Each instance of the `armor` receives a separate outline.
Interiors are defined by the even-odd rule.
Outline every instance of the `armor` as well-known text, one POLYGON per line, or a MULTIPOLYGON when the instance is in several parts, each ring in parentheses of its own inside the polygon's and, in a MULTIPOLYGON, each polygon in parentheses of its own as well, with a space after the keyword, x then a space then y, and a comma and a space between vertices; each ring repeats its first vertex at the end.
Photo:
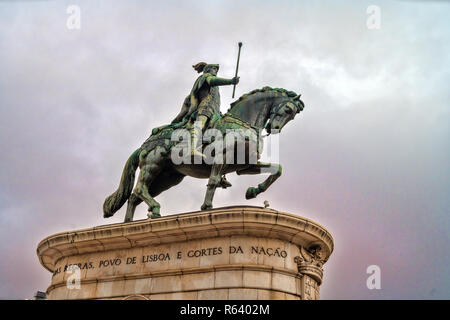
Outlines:
POLYGON ((239 82, 239 78, 235 77, 231 79, 218 78, 216 75, 219 69, 219 64, 208 64, 201 62, 192 67, 198 72, 204 72, 196 80, 189 95, 186 98, 183 104, 182 110, 172 123, 179 122, 183 120, 189 120, 192 114, 196 112, 195 126, 191 130, 193 148, 192 153, 195 155, 205 157, 202 153, 197 150, 201 143, 200 138, 203 131, 215 114, 220 114, 220 99, 219 86, 236 84, 239 82))

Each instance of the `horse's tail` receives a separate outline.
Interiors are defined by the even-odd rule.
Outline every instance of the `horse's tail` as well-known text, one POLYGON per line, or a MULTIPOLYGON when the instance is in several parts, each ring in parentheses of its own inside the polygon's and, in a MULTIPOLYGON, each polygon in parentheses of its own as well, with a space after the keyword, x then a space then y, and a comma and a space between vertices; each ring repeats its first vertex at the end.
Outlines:
POLYGON ((139 156, 141 148, 134 151, 127 161, 123 170, 121 179, 120 184, 117 190, 105 199, 103 206, 104 217, 107 218, 113 216, 115 212, 119 210, 131 195, 133 189, 135 177, 135 173, 139 164, 139 156))

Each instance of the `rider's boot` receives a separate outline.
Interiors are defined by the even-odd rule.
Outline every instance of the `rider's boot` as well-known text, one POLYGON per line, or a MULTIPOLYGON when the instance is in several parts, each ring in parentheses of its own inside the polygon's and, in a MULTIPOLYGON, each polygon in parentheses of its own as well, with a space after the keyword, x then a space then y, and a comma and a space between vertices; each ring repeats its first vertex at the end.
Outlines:
POLYGON ((196 130, 195 127, 191 132, 192 139, 191 154, 191 155, 195 157, 199 157, 203 159, 206 159, 206 157, 203 153, 198 150, 202 145, 200 139, 202 134, 200 130, 196 130))

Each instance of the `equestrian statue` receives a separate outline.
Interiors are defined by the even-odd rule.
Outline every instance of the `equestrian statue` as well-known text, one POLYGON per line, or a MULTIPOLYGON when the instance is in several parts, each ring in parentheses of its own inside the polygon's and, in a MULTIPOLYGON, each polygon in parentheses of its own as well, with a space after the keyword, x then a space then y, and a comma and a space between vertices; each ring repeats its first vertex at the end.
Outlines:
POLYGON ((237 69, 235 77, 228 79, 218 77, 219 65, 200 62, 192 67, 201 74, 196 80, 190 92, 184 100, 181 110, 172 123, 153 129, 150 136, 128 159, 123 170, 118 189, 105 199, 103 207, 104 218, 112 217, 128 200, 125 222, 132 221, 136 207, 143 201, 147 204, 150 218, 160 218, 160 205, 154 198, 161 193, 178 184, 187 176, 197 178, 208 179, 206 194, 200 210, 211 209, 216 187, 228 188, 232 185, 225 179, 225 174, 235 172, 239 175, 252 175, 270 172, 266 180, 254 187, 248 187, 245 198, 250 199, 267 190, 282 173, 281 164, 259 162, 263 147, 263 128, 269 134, 276 134, 304 108, 304 104, 297 93, 280 88, 265 87, 248 92, 232 103, 225 115, 220 113, 220 86, 238 84, 237 69), (136 185, 134 187, 136 169, 140 169, 136 185))

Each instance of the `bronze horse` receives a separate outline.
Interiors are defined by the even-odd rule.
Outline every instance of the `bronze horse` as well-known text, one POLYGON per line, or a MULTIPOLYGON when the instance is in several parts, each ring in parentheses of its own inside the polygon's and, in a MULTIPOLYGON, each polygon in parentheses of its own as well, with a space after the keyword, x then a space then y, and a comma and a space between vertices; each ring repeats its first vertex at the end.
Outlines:
MULTIPOLYGON (((103 206, 104 218, 111 217, 128 200, 125 222, 132 221, 136 206, 143 201, 149 206, 148 211, 152 213, 151 218, 160 217, 160 204, 153 199, 162 192, 180 183, 186 175, 197 178, 209 178, 204 202, 200 209, 204 210, 212 208, 212 202, 216 188, 221 186, 221 176, 227 173, 235 172, 239 175, 269 172, 270 176, 263 182, 256 187, 248 187, 245 198, 250 199, 267 190, 272 183, 281 175, 282 169, 280 164, 258 162, 262 149, 261 131, 265 128, 268 134, 277 133, 305 107, 303 103, 295 92, 277 88, 264 87, 250 92, 242 96, 236 101, 232 103, 227 113, 215 121, 211 121, 210 128, 218 130, 225 135, 225 144, 218 145, 219 140, 210 143, 228 150, 236 150, 240 148, 239 144, 245 144, 245 161, 236 161, 238 154, 233 152, 232 161, 226 160, 199 164, 186 162, 176 164, 173 160, 174 148, 179 147, 179 143, 173 139, 173 135, 179 125, 170 125, 154 129, 152 134, 142 146, 131 154, 124 167, 119 187, 115 192, 106 198, 103 206), (242 129, 251 133, 244 139, 226 139, 226 134, 235 129, 242 129), (136 171, 139 166, 140 171, 136 186, 133 189, 136 171), (252 143, 257 146, 255 151, 251 148, 252 143), (249 161, 253 157, 257 161, 249 161)), ((216 159, 218 153, 215 148, 216 159)), ((224 153, 219 153, 221 158, 224 153)))

